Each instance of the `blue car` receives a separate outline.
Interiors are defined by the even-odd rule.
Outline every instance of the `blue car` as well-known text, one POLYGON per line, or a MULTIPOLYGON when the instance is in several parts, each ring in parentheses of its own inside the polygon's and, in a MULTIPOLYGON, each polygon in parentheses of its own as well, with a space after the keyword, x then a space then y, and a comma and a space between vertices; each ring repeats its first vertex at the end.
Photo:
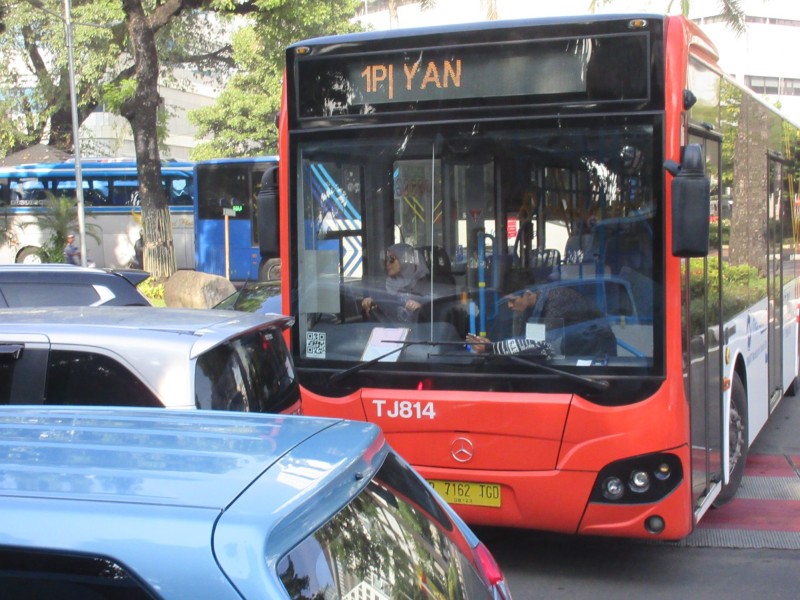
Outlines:
POLYGON ((421 598, 510 599, 507 584, 490 553, 438 495, 387 445, 379 429, 371 424, 309 417, 135 408, 80 407, 63 409, 21 406, 0 408, 0 588, 6 598, 152 598, 277 599, 421 598))

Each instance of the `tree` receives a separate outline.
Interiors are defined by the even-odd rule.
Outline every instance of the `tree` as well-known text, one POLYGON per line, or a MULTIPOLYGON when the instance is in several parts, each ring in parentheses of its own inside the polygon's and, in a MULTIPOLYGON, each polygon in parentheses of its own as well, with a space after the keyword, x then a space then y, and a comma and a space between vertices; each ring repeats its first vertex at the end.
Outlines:
POLYGON ((228 156, 250 156, 274 153, 277 147, 277 131, 274 125, 280 105, 282 80, 285 62, 285 48, 294 42, 310 37, 355 31, 358 27, 350 22, 355 13, 360 0, 344 0, 336 3, 323 0, 308 0, 280 1, 272 0, 270 9, 253 13, 251 24, 238 30, 232 37, 233 57, 237 67, 214 105, 193 111, 189 116, 198 129, 197 135, 206 139, 193 150, 192 158, 196 160, 228 156))
MULTIPOLYGON (((71 152, 73 144, 67 57, 62 3, 58 0, 10 0, 7 22, 8 34, 0 38, 0 61, 7 67, 0 72, 0 113, 6 118, 0 119, 0 154, 14 152, 41 141, 71 152)), ((74 45, 78 65, 75 80, 80 122, 101 105, 111 112, 119 107, 118 96, 128 93, 134 68, 121 1, 97 2, 90 0, 74 0, 72 11, 74 45)), ((215 65, 231 66, 230 46, 216 42, 225 38, 218 24, 196 11, 174 19, 157 32, 157 45, 164 81, 176 66, 191 65, 208 72, 216 72, 215 65)))
MULTIPOLYGON (((166 278, 176 269, 166 196, 161 188, 159 132, 163 132, 163 109, 158 92, 159 75, 164 78, 173 67, 190 65, 211 75, 227 73, 232 65, 231 47, 222 31, 226 15, 259 15, 260 22, 282 31, 288 40, 308 23, 325 27, 332 23, 317 16, 342 13, 321 0, 296 2, 285 0, 169 0, 159 3, 144 3, 140 0, 112 0, 106 3, 77 0, 73 14, 75 44, 80 53, 80 74, 76 81, 80 122, 102 102, 106 109, 116 110, 130 122, 133 132, 139 175, 146 246, 144 256, 145 267, 157 278, 166 278), (209 11, 214 11, 220 18, 208 19, 209 11), (87 26, 82 23, 106 24, 102 27, 87 26)), ((11 12, 14 16, 13 35, 4 36, 0 42, 0 59, 12 66, 21 56, 27 68, 26 75, 35 85, 20 86, 20 75, 13 67, 0 75, 0 108, 7 117, 0 122, 0 150, 11 151, 29 146, 45 137, 49 143, 67 150, 73 147, 63 29, 57 0, 37 0, 44 10, 33 9, 27 5, 11 12)), ((264 44, 265 51, 275 50, 270 44, 264 44)), ((24 0, 11 0, 18 6, 24 0)))

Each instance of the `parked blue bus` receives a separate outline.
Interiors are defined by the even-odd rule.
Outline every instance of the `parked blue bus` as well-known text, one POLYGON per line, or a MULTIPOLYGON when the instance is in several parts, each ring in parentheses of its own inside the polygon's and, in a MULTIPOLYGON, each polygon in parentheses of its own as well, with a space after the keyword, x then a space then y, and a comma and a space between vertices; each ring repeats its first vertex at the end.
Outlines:
MULTIPOLYGON (((117 159, 86 159, 81 162, 81 169, 86 221, 100 228, 100 244, 91 235, 86 238, 86 258, 99 267, 124 267, 129 265, 134 255, 134 246, 141 228, 141 211, 136 161, 117 159)), ((39 217, 46 210, 45 201, 49 194, 59 197, 75 198, 75 162, 68 161, 61 163, 42 163, 0 167, 0 227, 6 234, 0 238, 0 263, 20 263, 41 262, 39 251, 50 232, 39 227, 39 217)), ((163 161, 162 166, 162 182, 169 201, 177 266, 182 269, 194 269, 194 235, 192 185, 194 162, 163 161)))
POLYGON ((277 193, 276 180, 278 160, 276 156, 212 159, 196 163, 194 177, 195 221, 195 264, 197 270, 226 277, 234 281, 245 281, 277 279, 279 268, 277 241, 274 235, 260 235, 258 214, 277 214, 277 193), (258 209, 265 202, 270 203, 269 212, 258 209), (227 216, 227 237, 226 232, 226 212, 227 216), (263 185, 266 178, 268 185, 263 185))

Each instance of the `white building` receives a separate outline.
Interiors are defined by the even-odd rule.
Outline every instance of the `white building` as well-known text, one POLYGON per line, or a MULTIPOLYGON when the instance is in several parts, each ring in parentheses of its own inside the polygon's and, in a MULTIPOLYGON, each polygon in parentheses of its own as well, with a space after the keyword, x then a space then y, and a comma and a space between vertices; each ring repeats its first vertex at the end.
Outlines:
POLYGON ((745 33, 738 35, 723 23, 717 2, 706 0, 693 0, 691 17, 698 22, 718 47, 721 67, 739 82, 762 94, 772 104, 780 103, 781 110, 796 122, 800 124, 800 63, 792 51, 800 34, 800 3, 796 0, 743 0, 742 4, 747 16, 745 33))
MULTIPOLYGON (((199 85, 187 73, 183 81, 192 81, 194 85, 186 90, 160 85, 159 92, 163 99, 165 109, 168 113, 167 132, 161 159, 188 160, 191 150, 197 145, 196 128, 189 122, 188 113, 192 110, 214 104, 219 91, 209 86, 199 85)), ((123 157, 135 158, 135 152, 132 128, 127 120, 116 114, 104 111, 99 107, 83 121, 80 131, 82 156, 123 157)))

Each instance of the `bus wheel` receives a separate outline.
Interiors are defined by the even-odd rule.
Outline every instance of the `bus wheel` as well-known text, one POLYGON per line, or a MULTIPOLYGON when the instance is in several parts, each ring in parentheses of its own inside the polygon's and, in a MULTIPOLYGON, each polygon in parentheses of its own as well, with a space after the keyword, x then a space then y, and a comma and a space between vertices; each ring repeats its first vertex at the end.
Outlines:
POLYGON ((39 254, 39 248, 31 246, 22 249, 16 256, 15 262, 19 264, 39 264, 42 262, 41 257, 39 254))
POLYGON ((724 505, 734 497, 741 481, 744 472, 748 449, 747 398, 745 388, 738 374, 734 374, 732 383, 731 396, 731 402, 728 420, 729 436, 729 482, 723 488, 713 505, 717 507, 724 505))
POLYGON ((271 281, 280 279, 280 268, 281 266, 280 259, 268 259, 261 262, 259 269, 259 281, 271 281))

